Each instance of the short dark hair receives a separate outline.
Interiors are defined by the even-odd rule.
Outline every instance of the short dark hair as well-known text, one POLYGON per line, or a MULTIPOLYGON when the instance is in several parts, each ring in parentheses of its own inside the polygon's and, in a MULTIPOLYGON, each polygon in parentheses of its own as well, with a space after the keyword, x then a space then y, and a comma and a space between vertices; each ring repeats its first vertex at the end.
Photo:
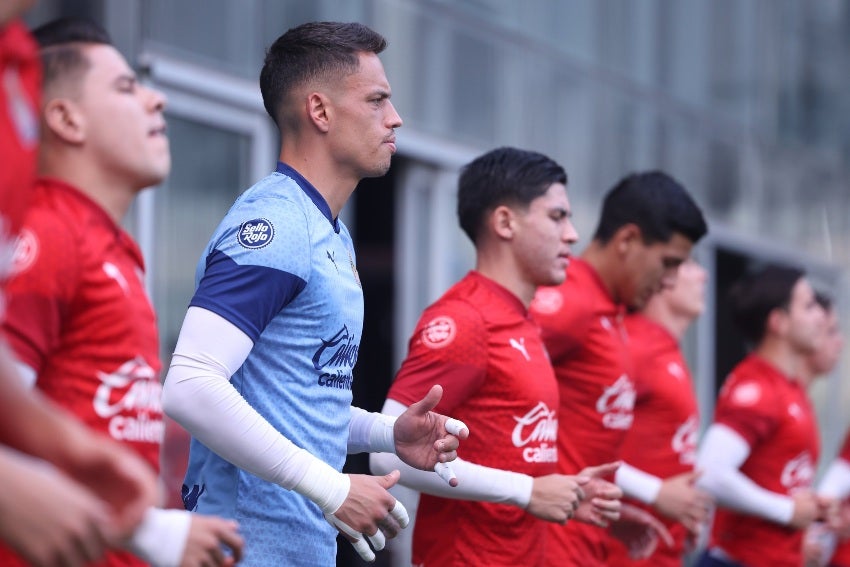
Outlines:
POLYGON ((65 17, 54 20, 40 26, 31 32, 39 45, 43 72, 43 86, 47 86, 59 78, 74 74, 81 74, 88 70, 90 63, 83 53, 81 47, 86 44, 95 44, 112 45, 112 41, 105 29, 91 20, 80 18, 65 17))
POLYGON ((795 285, 805 276, 805 272, 799 268, 781 265, 768 265, 751 274, 746 275, 734 283, 730 289, 728 297, 733 320, 746 340, 754 345, 759 343, 764 337, 769 316, 776 309, 788 309, 795 285))
POLYGON ((666 173, 659 171, 651 171, 640 173, 634 173, 620 180, 605 196, 594 239, 605 245, 617 231, 626 224, 634 224, 640 228, 645 243, 666 242, 676 233, 681 233, 694 244, 707 233, 707 225, 701 210, 681 184, 666 173))
POLYGON ((567 184, 567 175, 563 167, 550 158, 540 153, 508 147, 502 147, 481 155, 462 168, 458 184, 457 209, 460 226, 474 244, 481 232, 485 216, 500 205, 515 205, 527 207, 530 202, 544 194, 553 183, 567 184))
POLYGON ((293 89, 311 80, 318 79, 322 80, 333 79, 357 71, 359 64, 358 53, 364 52, 381 53, 386 47, 387 43, 383 36, 360 23, 309 22, 290 29, 278 38, 267 51, 260 75, 260 86, 265 109, 280 128, 287 117, 282 114, 282 108, 293 89))

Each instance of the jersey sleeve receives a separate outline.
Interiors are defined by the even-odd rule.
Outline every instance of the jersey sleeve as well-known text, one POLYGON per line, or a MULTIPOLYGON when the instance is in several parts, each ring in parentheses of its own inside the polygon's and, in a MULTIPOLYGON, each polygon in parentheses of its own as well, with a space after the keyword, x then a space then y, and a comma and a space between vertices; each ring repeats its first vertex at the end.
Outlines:
POLYGON ((454 409, 474 394, 486 378, 487 370, 487 330, 480 313, 474 307, 463 301, 449 301, 431 307, 424 312, 409 342, 409 351, 387 396, 407 406, 421 399, 434 384, 441 384, 444 392, 436 411, 450 415, 454 409))
POLYGON ((715 422, 726 426, 738 433, 752 448, 761 441, 768 437, 778 424, 778 405, 772 391, 759 381, 751 379, 734 380, 721 390, 715 413, 715 422))
POLYGON ((309 228, 304 212, 290 201, 280 200, 272 205, 266 201, 259 201, 227 214, 208 249, 203 272, 190 305, 210 310, 235 325, 255 342, 272 318, 294 299, 304 287, 309 278, 311 245, 309 228))
POLYGON ((551 359, 554 362, 567 356, 581 345, 589 325, 591 314, 589 302, 571 296, 571 291, 574 287, 563 285, 558 287, 547 287, 539 288, 530 307, 530 312, 541 329, 541 335, 551 359))
POLYGON ((39 373, 46 359, 59 345, 62 322, 71 308, 80 274, 81 250, 68 226, 46 211, 32 210, 27 217, 19 238, 19 261, 15 263, 18 270, 7 285, 7 302, 4 326, 6 336, 19 360, 39 373))

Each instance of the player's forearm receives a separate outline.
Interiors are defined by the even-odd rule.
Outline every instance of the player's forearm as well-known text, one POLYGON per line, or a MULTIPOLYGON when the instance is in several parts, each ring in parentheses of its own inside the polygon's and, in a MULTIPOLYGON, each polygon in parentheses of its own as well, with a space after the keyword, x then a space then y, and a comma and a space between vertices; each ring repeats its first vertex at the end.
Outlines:
POLYGON ((127 549, 154 567, 178 567, 184 554, 192 520, 191 515, 188 511, 175 509, 171 510, 156 508, 149 508, 142 522, 134 532, 131 539, 127 545, 127 549))
POLYGON ((7 345, 3 342, 0 346, 0 382, 3 394, 0 398, 0 442, 28 454, 44 459, 65 470, 73 467, 75 462, 83 456, 89 443, 99 441, 76 418, 51 402, 39 392, 28 388, 20 377, 19 370, 7 345), (37 427, 29 426, 38 423, 37 427))
MULTIPOLYGON (((487 467, 458 458, 450 463, 459 484, 455 487, 450 486, 437 473, 416 469, 404 463, 394 453, 375 453, 370 456, 370 466, 373 474, 385 474, 398 469, 401 473, 400 484, 431 495, 457 499, 511 504, 524 509, 528 506, 533 488, 533 478, 524 474, 487 467)), ((394 418, 406 411, 407 406, 393 399, 387 399, 380 414, 394 418)))
POLYGON ((250 338, 224 319, 204 309, 189 308, 163 388, 163 410, 212 451, 241 469, 270 482, 301 493, 315 502, 325 511, 334 511, 342 504, 350 488, 349 478, 297 446, 279 432, 240 395, 230 382, 230 376, 241 366, 253 346, 250 338))
POLYGON ((530 501, 534 478, 524 474, 481 466, 458 458, 450 463, 458 481, 458 486, 450 487, 437 473, 416 469, 405 464, 396 455, 389 453, 373 453, 370 457, 370 467, 373 474, 380 475, 396 470, 401 472, 400 484, 427 494, 447 498, 508 504, 525 509, 530 501))
POLYGON ((836 458, 830 465, 821 480, 818 487, 818 493, 823 496, 842 500, 850 496, 850 463, 840 458, 836 458))
POLYGON ((715 424, 708 429, 700 448, 697 467, 704 472, 697 482, 697 486, 712 495, 719 505, 785 525, 792 520, 794 509, 794 502, 790 497, 768 490, 757 484, 739 470, 750 454, 750 447, 742 437, 726 426, 715 424))
POLYGON ((656 476, 641 470, 624 462, 617 470, 615 474, 615 482, 623 491, 625 495, 635 499, 646 504, 653 504, 657 499, 662 486, 663 480, 656 476))
POLYGON ((368 412, 360 408, 352 406, 350 412, 348 450, 349 454, 365 452, 395 452, 395 447, 393 429, 397 416, 391 416, 379 413, 368 412))

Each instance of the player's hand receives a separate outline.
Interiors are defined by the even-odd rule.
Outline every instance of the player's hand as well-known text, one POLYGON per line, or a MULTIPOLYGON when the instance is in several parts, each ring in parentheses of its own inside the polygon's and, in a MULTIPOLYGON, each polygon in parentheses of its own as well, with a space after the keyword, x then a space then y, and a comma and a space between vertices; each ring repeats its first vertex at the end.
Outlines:
POLYGON ((338 529, 351 543, 360 556, 366 561, 374 561, 375 556, 367 541, 371 543, 375 551, 383 549, 386 540, 394 537, 409 524, 409 516, 404 506, 387 491, 397 483, 400 476, 400 471, 396 470, 384 476, 350 475, 351 487, 347 498, 334 514, 325 514, 326 520, 338 529))
POLYGON ((111 507, 114 529, 117 541, 112 544, 119 545, 129 537, 142 520, 146 511, 160 502, 159 489, 155 474, 149 465, 130 449, 102 435, 92 433, 87 430, 77 428, 74 432, 69 434, 69 443, 74 444, 68 461, 59 464, 73 479, 85 486, 111 507))
POLYGON ((244 542, 238 531, 238 524, 234 521, 212 516, 206 516, 198 514, 192 514, 190 528, 183 555, 179 567, 230 567, 241 561, 244 542), (230 554, 225 553, 223 548, 230 549, 230 554))
POLYGON ((803 539, 803 562, 805 567, 821 567, 825 566, 834 552, 836 541, 835 536, 824 523, 816 522, 808 527, 803 539))
POLYGON ((60 565, 72 567, 86 565, 101 558, 113 536, 110 524, 112 518, 107 505, 99 500, 91 491, 70 479, 48 464, 2 448, 0 455, 0 478, 2 482, 0 493, 0 539, 7 543, 31 565, 38 567, 60 565))
POLYGON ((799 529, 805 529, 813 522, 822 517, 825 510, 825 506, 821 499, 811 490, 801 490, 794 492, 791 496, 794 505, 792 518, 789 523, 790 526, 799 529))
POLYGON ((619 461, 602 465, 584 468, 577 477, 588 479, 582 486, 586 497, 579 506, 574 517, 579 521, 601 527, 607 527, 610 523, 619 519, 623 492, 617 485, 603 479, 612 477, 621 463, 619 461))
POLYGON ((839 505, 837 514, 830 520, 830 527, 836 534, 840 541, 850 538, 850 500, 845 500, 839 505))
POLYGON ((658 512, 683 524, 689 532, 698 536, 702 528, 708 521, 709 514, 713 503, 709 495, 696 487, 696 481, 702 473, 698 471, 691 471, 664 479, 657 497, 653 505, 658 512))
POLYGON ((660 540, 669 547, 675 544, 672 536, 664 525, 656 518, 649 513, 632 505, 623 502, 620 513, 620 519, 609 526, 609 532, 625 545, 631 558, 637 560, 648 558, 655 550, 660 540))
POLYGON ((410 405, 396 420, 393 431, 395 442, 396 453, 402 461, 411 466, 423 470, 434 470, 452 486, 457 486, 458 482, 447 463, 456 458, 459 440, 469 437, 469 430, 462 422, 432 411, 442 398, 442 386, 434 385, 422 400, 410 405))
POLYGON ((533 478, 532 494, 526 511, 538 518, 548 521, 564 524, 567 520, 572 519, 581 502, 586 496, 580 484, 588 481, 588 478, 578 479, 578 477, 558 474, 551 474, 533 478))

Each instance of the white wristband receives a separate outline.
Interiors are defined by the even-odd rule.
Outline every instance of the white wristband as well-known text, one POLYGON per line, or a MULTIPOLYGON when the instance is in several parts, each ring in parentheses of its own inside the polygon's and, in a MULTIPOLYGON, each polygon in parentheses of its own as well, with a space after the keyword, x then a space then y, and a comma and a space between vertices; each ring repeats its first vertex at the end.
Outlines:
POLYGON ((373 422, 370 433, 370 444, 371 452, 378 452, 395 453, 394 426, 397 418, 395 417, 382 414, 377 414, 377 418, 373 422))
POLYGON ((341 473, 322 461, 314 457, 312 458, 302 479, 293 487, 294 491, 306 497, 318 505, 324 513, 333 514, 339 509, 347 497, 350 490, 350 480, 349 476, 341 473))
POLYGON ((617 470, 615 474, 615 482, 624 492, 628 496, 636 499, 646 504, 653 504, 656 500, 661 489, 663 481, 659 478, 627 464, 623 463, 617 470))
POLYGON ((192 518, 191 513, 186 510, 150 508, 146 512, 142 522, 134 532, 128 544, 128 549, 153 567, 178 567, 181 563, 182 557, 185 549, 192 518))

